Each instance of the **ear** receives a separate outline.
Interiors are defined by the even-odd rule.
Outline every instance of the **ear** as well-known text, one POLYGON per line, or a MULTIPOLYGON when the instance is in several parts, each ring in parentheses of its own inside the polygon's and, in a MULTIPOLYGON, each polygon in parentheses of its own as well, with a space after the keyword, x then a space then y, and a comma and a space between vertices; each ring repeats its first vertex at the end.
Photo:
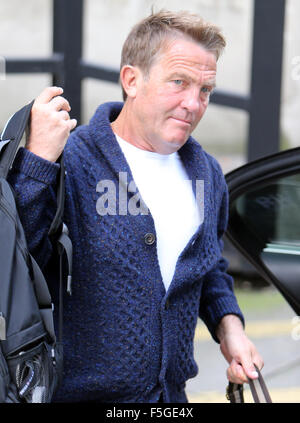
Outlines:
POLYGON ((123 66, 120 72, 120 80, 124 90, 126 93, 128 97, 135 98, 137 93, 138 81, 140 76, 140 72, 138 68, 130 65, 127 65, 123 66))

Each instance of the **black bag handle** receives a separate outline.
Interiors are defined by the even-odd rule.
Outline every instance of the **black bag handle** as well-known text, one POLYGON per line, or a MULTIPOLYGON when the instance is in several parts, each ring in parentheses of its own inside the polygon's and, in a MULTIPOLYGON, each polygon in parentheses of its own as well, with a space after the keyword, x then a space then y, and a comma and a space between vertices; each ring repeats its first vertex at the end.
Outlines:
POLYGON ((11 167, 16 153, 24 133, 27 127, 30 118, 30 114, 32 107, 34 101, 32 101, 14 114, 8 121, 1 135, 0 148, 1 155, 0 162, 0 176, 7 180, 8 172, 11 167))
MULTIPOLYGON (((258 374, 258 379, 249 379, 249 384, 253 399, 255 403, 272 403, 272 401, 269 393, 261 373, 259 369, 255 366, 256 370, 258 374)), ((243 385, 229 382, 226 392, 226 396, 228 400, 232 403, 244 403, 243 389, 243 385)))

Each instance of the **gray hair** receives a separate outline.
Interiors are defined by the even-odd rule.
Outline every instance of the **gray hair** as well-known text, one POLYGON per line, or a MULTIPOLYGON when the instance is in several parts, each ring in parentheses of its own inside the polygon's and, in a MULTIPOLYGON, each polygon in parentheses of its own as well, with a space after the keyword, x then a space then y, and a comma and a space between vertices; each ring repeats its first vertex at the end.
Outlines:
MULTIPOLYGON (((123 46, 121 60, 120 68, 126 65, 136 66, 140 68, 146 77, 147 76, 153 63, 164 48, 167 40, 185 37, 197 42, 207 50, 215 54, 217 61, 226 45, 225 39, 218 27, 206 21, 199 16, 186 11, 173 12, 165 10, 162 10, 156 13, 152 13, 133 27, 126 40, 123 46)), ((123 88, 123 99, 126 100, 127 96, 123 88)))

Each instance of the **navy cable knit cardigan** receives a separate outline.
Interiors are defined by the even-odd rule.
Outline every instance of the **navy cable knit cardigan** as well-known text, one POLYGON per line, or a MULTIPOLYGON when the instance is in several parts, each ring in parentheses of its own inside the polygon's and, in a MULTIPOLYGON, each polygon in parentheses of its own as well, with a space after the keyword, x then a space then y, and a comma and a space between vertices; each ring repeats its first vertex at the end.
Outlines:
MULTIPOLYGON (((233 279, 226 273, 227 263, 222 256, 222 238, 227 222, 227 189, 221 169, 216 160, 206 153, 197 142, 190 137, 179 153, 191 181, 204 180, 204 221, 180 255, 170 287, 166 293, 160 272, 155 243, 147 242, 146 234, 156 234, 152 215, 98 215, 96 207, 99 194, 97 187, 98 181, 109 180, 118 183, 119 172, 127 172, 129 184, 133 176, 110 127, 122 107, 122 103, 106 103, 98 108, 89 125, 81 126, 72 133, 67 142, 64 153, 66 170, 66 188, 65 221, 69 229, 74 251, 72 296, 64 298, 64 379, 55 400, 69 402, 96 400, 103 402, 156 402, 162 392, 165 402, 186 402, 185 382, 196 375, 198 370, 193 355, 193 340, 198 316, 204 321, 216 342, 215 330, 221 318, 227 314, 236 314, 244 321, 233 291, 233 279)), ((46 234, 56 209, 55 186, 59 164, 48 162, 21 147, 16 157, 9 179, 16 193, 18 207, 32 254, 44 269, 51 254, 51 244, 46 234)), ((129 192, 128 201, 135 194, 129 192)))

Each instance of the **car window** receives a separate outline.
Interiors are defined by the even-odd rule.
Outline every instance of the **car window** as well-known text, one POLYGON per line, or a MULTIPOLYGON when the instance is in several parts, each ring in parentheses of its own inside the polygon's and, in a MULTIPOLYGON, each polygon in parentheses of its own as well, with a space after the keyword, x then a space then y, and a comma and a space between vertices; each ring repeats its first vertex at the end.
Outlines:
POLYGON ((300 174, 290 176, 285 177, 269 182, 264 186, 251 190, 242 195, 232 204, 231 209, 235 211, 244 223, 253 233, 264 250, 273 251, 289 251, 300 255, 300 174))
POLYGON ((277 287, 295 311, 300 315, 300 172, 286 176, 269 178, 260 176, 258 181, 247 180, 247 187, 241 191, 239 195, 230 200, 229 237, 239 249, 256 267, 264 278, 277 287))

